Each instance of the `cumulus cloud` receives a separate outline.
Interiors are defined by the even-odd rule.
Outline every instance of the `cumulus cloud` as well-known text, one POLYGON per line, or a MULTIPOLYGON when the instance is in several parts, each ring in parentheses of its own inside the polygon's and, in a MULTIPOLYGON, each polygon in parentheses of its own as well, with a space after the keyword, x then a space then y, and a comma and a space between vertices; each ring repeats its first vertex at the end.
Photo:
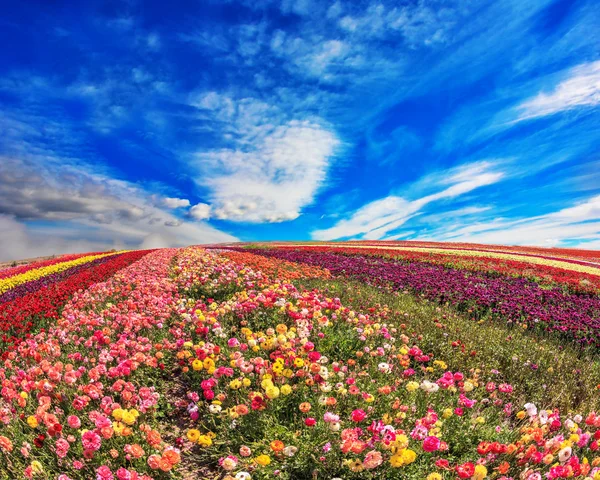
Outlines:
POLYGON ((171 197, 166 197, 162 199, 160 203, 165 207, 171 209, 182 208, 190 206, 190 201, 186 199, 175 198, 171 197))
POLYGON ((300 214, 303 207, 310 204, 320 186, 324 183, 329 162, 339 144, 334 134, 318 125, 307 121, 303 122, 293 121, 276 128, 262 139, 251 150, 235 149, 226 149, 198 154, 198 159, 205 174, 197 180, 210 190, 213 218, 247 222, 280 222, 297 218, 300 214))
POLYGON ((516 121, 521 121, 551 115, 563 111, 581 107, 592 107, 600 104, 600 60, 573 67, 566 75, 566 78, 562 81, 550 92, 543 92, 517 106, 516 109, 519 113, 516 121))
POLYGON ((395 195, 373 201, 356 210, 349 218, 341 220, 330 228, 313 231, 312 238, 318 240, 328 240, 360 236, 365 239, 375 240, 384 238, 387 234, 399 228, 410 219, 419 214, 426 205, 439 200, 454 198, 484 186, 493 184, 501 180, 504 174, 496 169, 493 163, 485 161, 465 165, 431 175, 429 179, 437 179, 435 183, 436 191, 427 195, 411 200, 395 195))
POLYGON ((192 207, 189 211, 189 215, 193 218, 197 220, 205 220, 210 219, 211 213, 211 209, 210 205, 203 203, 198 203, 192 207))
POLYGON ((296 120, 278 108, 256 99, 246 98, 237 101, 225 94, 214 92, 205 92, 192 97, 192 104, 210 115, 224 130, 222 142, 232 147, 198 152, 195 156, 195 165, 199 171, 195 181, 209 192, 210 204, 193 207, 190 211, 191 217, 203 219, 208 217, 239 222, 281 222, 295 219, 301 214, 302 208, 312 203, 319 188, 325 183, 328 169, 341 143, 337 136, 318 119, 296 120))

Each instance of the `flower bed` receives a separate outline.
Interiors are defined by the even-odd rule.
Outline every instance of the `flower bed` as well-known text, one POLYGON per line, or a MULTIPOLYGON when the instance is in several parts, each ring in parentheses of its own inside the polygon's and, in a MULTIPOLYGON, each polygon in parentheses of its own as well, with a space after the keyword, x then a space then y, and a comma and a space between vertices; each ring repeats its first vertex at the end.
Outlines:
POLYGON ((116 255, 104 256, 93 261, 85 263, 35 281, 22 284, 12 290, 8 290, 3 296, 4 303, 0 303, 0 346, 7 347, 20 341, 31 332, 39 331, 58 318, 61 309, 70 297, 78 291, 98 282, 104 281, 118 271, 143 257, 149 251, 136 251, 116 255), (13 290, 22 296, 10 294, 13 290))
POLYGON ((559 289, 544 289, 527 279, 492 276, 482 273, 458 270, 425 263, 404 263, 358 255, 344 255, 333 252, 323 252, 308 250, 270 249, 255 249, 254 253, 269 257, 309 264, 328 269, 335 275, 348 275, 367 282, 383 285, 390 285, 399 290, 407 289, 439 303, 449 303, 462 310, 479 315, 489 314, 505 321, 563 335, 583 346, 600 344, 600 297, 569 294, 559 289))

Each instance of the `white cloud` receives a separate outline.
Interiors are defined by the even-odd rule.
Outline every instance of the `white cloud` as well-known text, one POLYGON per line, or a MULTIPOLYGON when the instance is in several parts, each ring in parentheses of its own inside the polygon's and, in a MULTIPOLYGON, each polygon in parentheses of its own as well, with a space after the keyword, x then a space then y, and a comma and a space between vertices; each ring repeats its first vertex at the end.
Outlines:
POLYGON ((188 199, 184 199, 171 197, 166 197, 162 199, 162 205, 166 207, 167 208, 173 209, 186 207, 190 206, 190 202, 188 199))
POLYGON ((211 209, 210 205, 203 203, 198 203, 192 207, 189 211, 191 217, 197 220, 205 220, 210 219, 211 215, 211 209))
MULTIPOLYGON (((199 153, 197 157, 199 167, 204 174, 196 180, 210 191, 213 218, 245 222, 281 222, 295 219, 300 215, 302 208, 310 204, 319 188, 325 181, 329 163, 340 143, 334 134, 316 123, 292 120, 282 125, 267 127, 268 133, 253 138, 248 149, 225 149, 199 153)), ((255 126, 259 132, 262 126, 255 126)))
POLYGON ((341 143, 335 134, 318 118, 294 119, 294 112, 286 111, 255 98, 243 98, 239 99, 223 93, 213 92, 201 92, 191 96, 191 104, 200 109, 214 125, 214 135, 220 135, 225 148, 196 152, 192 165, 197 168, 196 183, 208 191, 207 195, 210 205, 199 210, 201 216, 243 222, 281 222, 295 219, 301 214, 302 208, 312 203, 319 188, 325 183, 328 169, 338 147, 341 143))
POLYGON ((588 198, 572 206, 542 215, 533 217, 513 219, 504 219, 500 218, 487 221, 477 221, 471 218, 468 224, 459 223, 432 230, 423 240, 429 239, 497 244, 522 245, 538 245, 545 246, 564 245, 570 242, 578 242, 581 247, 595 248, 595 243, 600 236, 600 194, 588 198))
POLYGON ((522 103, 515 108, 519 113, 516 121, 521 121, 551 115, 562 111, 569 110, 579 107, 592 107, 600 104, 600 61, 596 61, 577 66, 569 70, 567 77, 555 87, 553 91, 546 93, 542 92, 533 98, 522 103))
POLYGON ((437 191, 413 200, 408 200, 402 197, 393 195, 368 203, 356 211, 350 218, 342 220, 332 227, 327 229, 312 231, 312 238, 319 240, 328 240, 351 237, 362 235, 364 239, 374 240, 384 238, 388 232, 394 231, 413 217, 420 214, 421 210, 430 203, 444 199, 454 198, 483 186, 494 184, 502 179, 505 174, 494 169, 494 164, 486 161, 464 165, 444 172, 439 172, 429 178, 437 178, 435 185, 437 191))

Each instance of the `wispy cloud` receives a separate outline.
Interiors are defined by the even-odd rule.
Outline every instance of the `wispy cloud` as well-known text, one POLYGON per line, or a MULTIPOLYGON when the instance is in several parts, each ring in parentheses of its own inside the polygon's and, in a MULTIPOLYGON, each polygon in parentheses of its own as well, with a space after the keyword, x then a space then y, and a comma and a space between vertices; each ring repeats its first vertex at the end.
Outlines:
POLYGON ((600 233, 600 194, 582 200, 567 207, 541 215, 529 217, 505 218, 500 218, 487 221, 479 221, 475 218, 467 218, 468 222, 458 222, 451 226, 445 226, 433 229, 424 239, 464 241, 483 243, 520 245, 565 246, 576 243, 583 247, 596 248, 591 245, 598 240, 600 233))
POLYGON ((518 114, 515 122, 523 121, 555 114, 562 111, 574 109, 580 107, 592 107, 600 104, 600 61, 579 65, 569 70, 565 78, 550 92, 541 92, 533 98, 527 100, 516 107, 518 114))
POLYGON ((434 175, 439 178, 436 186, 436 191, 425 196, 409 200, 399 196, 393 195, 368 203, 356 211, 347 219, 342 220, 329 228, 312 232, 312 238, 319 240, 328 240, 361 236, 366 239, 382 239, 389 233, 397 229, 413 217, 421 213, 422 209, 429 204, 444 199, 452 199, 481 187, 499 182, 503 177, 505 173, 496 169, 493 163, 486 161, 457 167, 445 172, 439 172, 434 175))

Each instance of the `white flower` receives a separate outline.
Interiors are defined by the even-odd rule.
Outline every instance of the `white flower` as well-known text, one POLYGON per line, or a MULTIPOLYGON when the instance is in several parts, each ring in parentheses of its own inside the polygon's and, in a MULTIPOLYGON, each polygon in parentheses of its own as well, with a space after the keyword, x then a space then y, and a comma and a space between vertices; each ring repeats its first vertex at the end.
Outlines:
POLYGON ((427 380, 424 380, 419 387, 428 393, 434 393, 438 391, 439 389, 439 385, 435 383, 431 382, 427 380))
POLYGON ((537 407, 532 403, 526 403, 524 406, 525 410, 526 408, 527 414, 531 417, 537 415, 537 407))
POLYGON ((340 430, 341 426, 342 425, 338 422, 331 422, 329 425, 330 430, 334 432, 336 432, 340 430))
POLYGON ((298 450, 298 448, 294 446, 288 446, 283 449, 283 454, 289 457, 291 457, 295 455, 298 450))
POLYGON ((546 410, 541 410, 539 413, 539 419, 541 424, 544 425, 548 422, 548 418, 549 418, 548 414, 546 410))
POLYGON ((558 453, 558 457, 560 462, 563 463, 567 461, 571 457, 572 451, 571 447, 563 447, 558 453))
POLYGON ((378 365, 379 372, 386 373, 386 374, 391 372, 391 367, 388 363, 382 362, 378 365))
POLYGON ((219 413, 222 409, 222 408, 220 405, 212 404, 208 407, 211 413, 215 414, 219 413))
POLYGON ((581 415, 577 414, 578 415, 575 415, 573 420, 574 420, 575 423, 580 423, 582 420, 583 419, 581 415))

